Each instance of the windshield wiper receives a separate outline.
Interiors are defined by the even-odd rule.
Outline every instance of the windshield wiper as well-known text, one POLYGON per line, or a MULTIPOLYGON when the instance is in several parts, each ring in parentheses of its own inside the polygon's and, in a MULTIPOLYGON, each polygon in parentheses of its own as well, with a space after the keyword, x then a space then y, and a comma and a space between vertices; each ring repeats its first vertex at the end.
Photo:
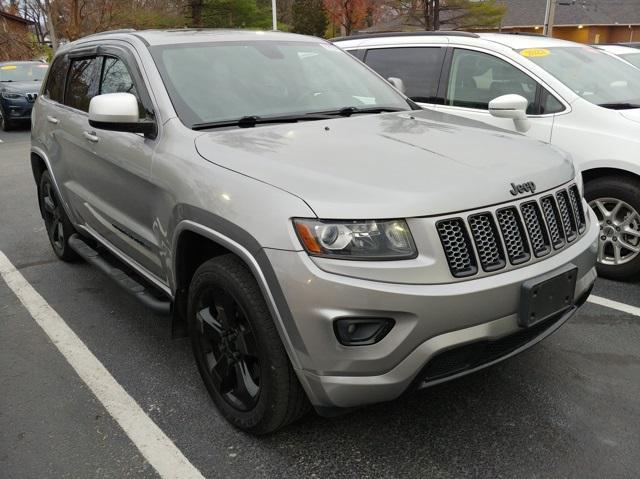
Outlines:
POLYGON ((309 121, 333 118, 331 115, 319 113, 310 113, 308 114, 303 114, 279 116, 268 117, 252 116, 245 116, 238 119, 217 121, 213 122, 197 123, 191 126, 191 130, 200 130, 217 128, 230 127, 249 128, 261 124, 294 123, 301 121, 309 121))
POLYGON ((372 114, 388 112, 394 112, 407 111, 407 109, 394 107, 371 107, 363 108, 351 106, 335 110, 318 112, 318 113, 328 115, 349 117, 354 114, 372 114))
POLYGON ((640 108, 640 104, 631 103, 627 102, 620 102, 616 103, 606 103, 598 104, 598 106, 610 109, 619 110, 633 109, 637 109, 640 108))

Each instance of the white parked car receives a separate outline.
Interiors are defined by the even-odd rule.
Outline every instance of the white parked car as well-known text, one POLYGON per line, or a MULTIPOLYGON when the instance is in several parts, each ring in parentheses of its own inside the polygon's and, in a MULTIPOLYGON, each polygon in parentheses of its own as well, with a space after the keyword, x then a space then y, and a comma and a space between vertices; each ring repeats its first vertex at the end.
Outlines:
POLYGON ((636 48, 632 48, 628 46, 608 44, 604 45, 593 45, 594 47, 604 51, 621 59, 631 64, 637 68, 640 68, 640 50, 636 48))
POLYGON ((516 130, 571 152, 583 175, 586 196, 600 221, 601 232, 598 256, 600 275, 615 279, 628 279, 640 273, 640 70, 593 47, 537 35, 481 34, 458 32, 422 32, 405 34, 377 34, 335 39, 334 43, 357 57, 390 81, 422 106, 488 123, 507 130, 516 130))

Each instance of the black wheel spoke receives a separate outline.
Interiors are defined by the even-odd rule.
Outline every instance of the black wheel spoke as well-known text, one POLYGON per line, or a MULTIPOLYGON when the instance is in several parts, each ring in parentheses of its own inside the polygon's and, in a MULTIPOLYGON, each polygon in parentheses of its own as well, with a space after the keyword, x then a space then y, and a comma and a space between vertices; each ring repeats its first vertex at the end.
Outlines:
POLYGON ((236 389, 234 390, 234 394, 244 407, 249 408, 254 401, 259 391, 259 387, 254 380, 250 373, 247 363, 243 360, 239 360, 234 365, 236 380, 236 389))
POLYGON ((46 212, 50 214, 54 214, 56 208, 54 203, 53 200, 50 195, 48 195, 44 197, 44 208, 46 212))
POLYGON ((218 295, 216 295, 216 302, 215 306, 217 314, 217 319, 224 329, 230 330, 235 328, 237 323, 236 319, 237 307, 235 302, 229 294, 225 292, 222 292, 218 295))
POLYGON ((238 351, 244 356, 255 356, 256 352, 255 346, 252 339, 250 331, 245 330, 239 330, 236 339, 236 347, 238 351))
POLYGON ((216 363, 211 367, 211 372, 218 389, 221 393, 226 393, 232 387, 233 371, 226 355, 222 355, 216 359, 216 363))
POLYGON ((60 221, 58 217, 54 217, 53 221, 52 221, 50 229, 50 233, 52 241, 56 243, 60 240, 58 239, 59 231, 59 227, 60 221))
POLYGON ((213 317, 209 308, 205 308, 197 313, 197 317, 201 332, 207 339, 219 342, 222 336, 222 326, 218 320, 218 319, 213 317))

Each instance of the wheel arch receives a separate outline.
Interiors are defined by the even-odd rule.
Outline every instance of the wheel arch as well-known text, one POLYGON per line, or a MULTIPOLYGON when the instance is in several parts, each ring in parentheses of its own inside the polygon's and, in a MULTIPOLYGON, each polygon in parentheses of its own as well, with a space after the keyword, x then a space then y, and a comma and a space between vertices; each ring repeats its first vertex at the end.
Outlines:
POLYGON ((628 170, 614 167, 595 167, 589 169, 583 170, 582 173, 583 181, 586 183, 593 180, 607 176, 615 176, 624 177, 638 181, 640 181, 640 173, 633 172, 628 170))
POLYGON ((172 276, 174 291, 174 333, 178 334, 186 332, 186 317, 188 290, 193 275, 199 266, 205 261, 224 254, 234 254, 245 264, 257 282, 274 321, 284 346, 295 370, 301 369, 297 351, 305 349, 273 270, 263 250, 255 239, 243 230, 238 229, 232 237, 211 228, 190 220, 183 220, 177 226, 174 234, 172 266, 172 276))

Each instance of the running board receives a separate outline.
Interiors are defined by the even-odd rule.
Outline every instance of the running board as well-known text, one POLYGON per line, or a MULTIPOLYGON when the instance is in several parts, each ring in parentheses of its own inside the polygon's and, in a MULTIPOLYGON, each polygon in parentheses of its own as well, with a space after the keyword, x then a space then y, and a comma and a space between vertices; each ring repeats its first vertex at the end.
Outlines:
POLYGON ((74 234, 69 238, 68 243, 71 248, 86 261, 95 266, 102 271, 130 294, 155 312, 162 315, 171 315, 171 301, 160 299, 150 293, 149 289, 124 271, 114 266, 102 255, 86 243, 78 234, 74 234))

